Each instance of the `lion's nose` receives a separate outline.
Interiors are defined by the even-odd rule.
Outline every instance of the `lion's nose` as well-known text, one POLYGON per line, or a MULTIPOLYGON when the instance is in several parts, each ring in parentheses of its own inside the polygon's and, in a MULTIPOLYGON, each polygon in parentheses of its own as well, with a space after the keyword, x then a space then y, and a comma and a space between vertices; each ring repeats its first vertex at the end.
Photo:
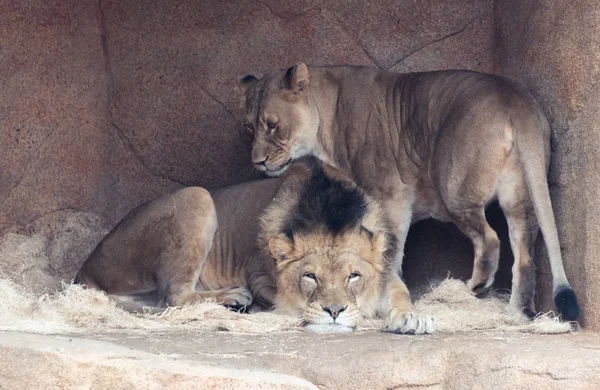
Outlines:
POLYGON ((329 313, 331 317, 335 320, 339 315, 342 312, 347 308, 339 305, 330 305, 332 306, 324 307, 323 306, 323 310, 329 313))
POLYGON ((270 156, 266 156, 262 161, 255 162, 255 165, 261 165, 266 167, 266 163, 269 157, 270 156))

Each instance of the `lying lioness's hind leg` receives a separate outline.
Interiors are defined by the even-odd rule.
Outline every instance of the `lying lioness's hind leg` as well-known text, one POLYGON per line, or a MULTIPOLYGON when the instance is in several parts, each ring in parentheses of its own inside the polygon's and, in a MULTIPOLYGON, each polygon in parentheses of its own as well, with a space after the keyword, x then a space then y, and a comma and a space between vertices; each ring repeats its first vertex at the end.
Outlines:
POLYGON ((452 212, 452 219, 459 229, 471 239, 474 247, 474 262, 472 276, 467 285, 473 294, 478 295, 486 293, 492 285, 494 281, 495 274, 498 268, 500 251, 500 242, 496 233, 487 222, 485 215, 485 211, 483 207, 475 207, 470 209, 464 209, 459 212, 452 212))
POLYGON ((398 275, 394 273, 387 282, 384 294, 381 303, 380 314, 385 318, 386 330, 393 333, 414 334, 431 334, 435 332, 436 328, 435 320, 433 316, 426 314, 415 312, 407 287, 398 275))
POLYGON ((165 311, 167 308, 156 307, 156 300, 146 300, 141 297, 137 294, 109 294, 108 297, 115 302, 117 306, 124 310, 132 313, 155 314, 159 314, 165 311))

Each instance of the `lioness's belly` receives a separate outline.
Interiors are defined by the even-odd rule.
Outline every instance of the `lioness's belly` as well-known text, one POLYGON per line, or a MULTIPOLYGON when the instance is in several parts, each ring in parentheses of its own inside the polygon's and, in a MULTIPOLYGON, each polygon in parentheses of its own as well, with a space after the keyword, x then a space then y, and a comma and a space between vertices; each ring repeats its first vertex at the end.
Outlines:
POLYGON ((217 212, 218 226, 211 250, 201 272, 199 283, 200 288, 206 290, 213 290, 236 285, 247 286, 247 271, 251 261, 257 261, 256 255, 257 249, 257 234, 259 230, 259 217, 263 211, 271 202, 279 186, 280 178, 266 179, 230 186, 211 191, 217 212))

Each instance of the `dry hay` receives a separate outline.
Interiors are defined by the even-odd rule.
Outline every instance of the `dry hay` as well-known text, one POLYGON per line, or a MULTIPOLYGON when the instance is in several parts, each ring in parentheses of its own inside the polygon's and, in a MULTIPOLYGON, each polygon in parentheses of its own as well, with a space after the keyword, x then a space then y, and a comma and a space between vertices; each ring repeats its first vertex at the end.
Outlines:
MULTIPOLYGON (((37 295, 8 278, 1 278, 0 283, 0 330, 21 331, 35 333, 71 333, 127 331, 137 333, 176 330, 200 330, 209 331, 220 330, 243 333, 265 333, 301 330, 299 319, 267 312, 244 314, 233 312, 213 302, 203 302, 179 308, 171 308, 160 314, 130 314, 117 307, 104 293, 74 285, 64 285, 61 291, 37 295)), ((481 299, 473 297, 468 291, 464 283, 455 279, 446 279, 416 301, 417 310, 435 315, 439 332, 488 331, 511 331, 546 334, 571 332, 571 324, 561 322, 551 314, 546 314, 530 322, 522 322, 517 317, 504 313, 503 308, 506 303, 506 296, 497 294, 481 299)), ((383 324, 381 320, 364 321, 359 331, 379 331, 383 324)))
POLYGON ((16 226, 6 230, 0 238, 0 271, 27 287, 36 294, 40 294, 46 291, 54 291, 61 288, 61 281, 71 278, 77 271, 83 259, 87 258, 96 244, 109 232, 101 226, 100 217, 92 213, 69 210, 60 210, 48 214, 23 227, 16 226))
POLYGON ((493 331, 512 331, 542 334, 553 334, 569 332, 578 325, 560 321, 552 312, 540 314, 533 321, 523 320, 514 314, 510 314, 504 311, 510 295, 493 291, 483 298, 477 298, 470 293, 465 283, 459 280, 447 278, 436 285, 432 285, 429 292, 421 296, 415 303, 416 309, 423 312, 431 314, 435 317, 438 327, 438 331, 452 333, 466 331, 488 330, 493 331))
POLYGON ((293 317, 281 316, 270 313, 258 313, 247 315, 231 311, 213 302, 204 302, 179 308, 170 308, 160 314, 131 314, 117 307, 104 293, 76 285, 64 285, 64 290, 37 297, 25 288, 7 279, 0 279, 0 294, 2 298, 0 305, 0 330, 22 331, 36 333, 72 333, 94 331, 106 332, 128 330, 140 332, 176 330, 225 330, 243 333, 264 333, 291 330, 298 326, 299 321, 293 317))

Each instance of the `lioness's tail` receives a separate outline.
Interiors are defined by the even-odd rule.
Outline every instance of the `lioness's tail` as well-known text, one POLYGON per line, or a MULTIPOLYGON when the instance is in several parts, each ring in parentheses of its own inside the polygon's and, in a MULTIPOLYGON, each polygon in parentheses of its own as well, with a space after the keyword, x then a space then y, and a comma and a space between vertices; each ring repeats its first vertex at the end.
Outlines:
POLYGON ((516 127, 515 141, 525 173, 525 178, 533 204, 536 215, 547 247, 553 280, 553 294, 555 305, 564 320, 573 321, 579 317, 580 311, 576 296, 567 279, 564 269, 557 230, 547 182, 547 169, 546 164, 548 151, 543 138, 542 134, 549 133, 549 126, 545 117, 540 113, 535 120, 535 129, 531 129, 532 123, 522 124, 516 127), (525 126, 531 127, 528 130, 525 126))

